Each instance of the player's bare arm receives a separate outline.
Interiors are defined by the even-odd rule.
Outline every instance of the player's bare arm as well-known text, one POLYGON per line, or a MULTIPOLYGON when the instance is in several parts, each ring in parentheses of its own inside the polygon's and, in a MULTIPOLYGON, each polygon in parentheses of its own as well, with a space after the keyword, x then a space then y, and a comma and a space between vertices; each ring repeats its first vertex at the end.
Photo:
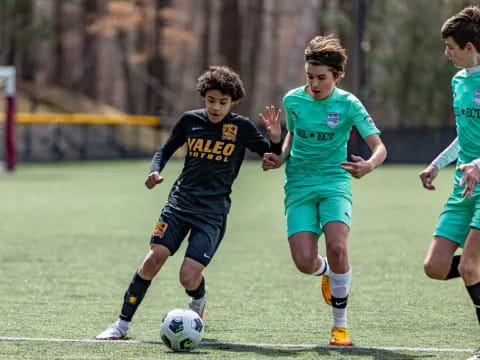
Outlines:
POLYGON ((288 132, 285 138, 284 142, 282 146, 282 151, 281 155, 277 155, 273 153, 265 153, 263 157, 262 165, 262 169, 265 171, 281 167, 288 157, 290 153, 293 137, 293 133, 288 132))
POLYGON ((467 164, 460 165, 458 169, 463 172, 463 175, 459 185, 460 187, 464 187, 464 191, 462 193, 462 197, 467 197, 469 200, 475 188, 479 181, 480 175, 480 168, 479 166, 480 162, 480 158, 475 161, 467 164))
POLYGON ((164 180, 164 178, 156 171, 149 174, 145 182, 145 185, 148 189, 152 189, 157 185, 163 182, 164 180))
POLYGON ((353 155, 352 153, 351 157, 352 161, 341 162, 341 167, 352 175, 354 178, 359 179, 372 171, 377 167, 383 163, 386 157, 387 153, 386 148, 380 138, 377 134, 373 134, 366 137, 365 139, 372 153, 368 160, 363 159, 361 156, 353 155))
POLYGON ((429 166, 420 172, 419 176, 422 184, 425 189, 430 190, 435 190, 435 186, 433 185, 433 181, 436 177, 441 169, 449 164, 458 158, 459 148, 458 141, 458 137, 457 137, 433 160, 429 166))
POLYGON ((278 144, 281 140, 281 127, 279 117, 280 119, 281 110, 280 108, 277 112, 275 106, 266 106, 266 117, 260 112, 259 116, 266 128, 269 137, 272 142, 278 144))
POLYGON ((434 185, 433 186, 433 181, 437 176, 439 171, 438 167, 432 164, 430 164, 430 165, 420 172, 419 176, 423 187, 428 190, 434 190, 436 189, 434 185))

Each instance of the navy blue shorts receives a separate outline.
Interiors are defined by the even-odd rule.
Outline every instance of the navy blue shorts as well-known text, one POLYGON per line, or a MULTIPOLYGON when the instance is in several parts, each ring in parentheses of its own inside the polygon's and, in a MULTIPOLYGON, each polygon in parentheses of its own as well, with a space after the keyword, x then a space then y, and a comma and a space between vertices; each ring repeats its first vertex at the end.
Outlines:
POLYGON ((166 246, 170 251, 171 255, 174 255, 181 245, 189 232, 188 245, 184 256, 191 258, 206 266, 209 264, 223 238, 226 228, 226 214, 211 214, 189 213, 170 208, 167 204, 164 208, 156 224, 151 238, 150 243, 160 244, 166 246))

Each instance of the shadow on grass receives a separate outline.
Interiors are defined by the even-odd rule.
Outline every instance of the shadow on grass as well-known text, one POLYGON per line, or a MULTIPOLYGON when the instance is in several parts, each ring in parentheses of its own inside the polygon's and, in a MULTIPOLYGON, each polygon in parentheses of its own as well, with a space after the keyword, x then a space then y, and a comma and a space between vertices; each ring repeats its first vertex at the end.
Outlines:
POLYGON ((311 346, 294 345, 290 346, 286 345, 283 347, 258 344, 252 344, 230 343, 218 342, 213 339, 204 339, 199 349, 208 348, 229 352, 244 353, 253 353, 267 357, 276 358, 285 357, 289 357, 305 355, 309 353, 315 353, 316 355, 325 357, 343 355, 350 358, 357 357, 371 357, 372 360, 413 360, 434 358, 435 355, 423 353, 423 354, 410 354, 405 351, 397 351, 384 349, 380 349, 356 347, 338 347, 325 345, 311 346))

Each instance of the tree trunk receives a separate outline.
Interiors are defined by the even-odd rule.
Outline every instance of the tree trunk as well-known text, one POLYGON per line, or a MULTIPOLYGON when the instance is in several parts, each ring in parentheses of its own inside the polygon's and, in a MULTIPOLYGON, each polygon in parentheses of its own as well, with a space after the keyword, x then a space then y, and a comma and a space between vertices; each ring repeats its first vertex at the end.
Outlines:
POLYGON ((97 0, 83 0, 83 47, 82 51, 83 73, 80 85, 80 89, 83 93, 92 98, 97 98, 97 91, 98 77, 97 58, 96 60, 98 49, 98 35, 89 31, 89 27, 96 22, 98 17, 103 15, 102 6, 97 0))
MULTIPOLYGON (((154 46, 155 50, 152 57, 149 58, 148 65, 148 73, 155 78, 155 83, 162 87, 167 87, 166 80, 166 62, 160 50, 160 47, 162 39, 162 30, 165 24, 160 15, 161 10, 170 6, 170 0, 155 0, 155 11, 156 15, 155 20, 155 25, 153 30, 154 36, 154 46)), ((161 94, 161 89, 155 89, 150 85, 147 92, 148 103, 147 104, 148 113, 153 114, 157 114, 164 105, 164 100, 161 94)))
POLYGON ((202 71, 208 68, 210 64, 210 38, 211 40, 210 34, 211 12, 211 3, 210 5, 211 0, 203 0, 203 11, 204 27, 204 31, 202 36, 201 47, 202 67, 202 71))
POLYGON ((228 64, 231 68, 237 72, 241 72, 241 63, 239 53, 239 51, 242 47, 242 35, 241 16, 240 14, 238 0, 221 0, 220 21, 220 27, 219 48, 224 64, 228 64))

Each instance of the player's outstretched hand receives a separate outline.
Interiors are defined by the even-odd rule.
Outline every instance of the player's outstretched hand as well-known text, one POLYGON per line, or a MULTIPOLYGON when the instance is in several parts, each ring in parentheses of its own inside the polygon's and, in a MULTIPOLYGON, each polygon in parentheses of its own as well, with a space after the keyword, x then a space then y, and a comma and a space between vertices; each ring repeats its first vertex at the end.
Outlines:
POLYGON ((464 173, 460 181, 459 187, 465 187, 463 192, 462 197, 466 196, 469 200, 475 188, 479 181, 480 175, 480 169, 473 163, 464 164, 460 165, 458 169, 464 173))
POLYGON ((269 137, 271 141, 278 144, 281 140, 281 126, 279 118, 281 113, 281 108, 277 112, 274 106, 266 106, 266 117, 260 112, 259 116, 266 128, 269 137))
POLYGON ((422 184, 425 189, 430 190, 434 190, 436 189, 434 185, 433 186, 433 181, 436 177, 438 175, 439 169, 435 166, 431 164, 429 166, 420 172, 419 176, 422 184))
POLYGON ((265 171, 278 168, 281 167, 282 163, 280 156, 277 155, 273 153, 265 153, 263 156, 262 165, 262 169, 265 171))
POLYGON ((145 186, 149 189, 153 189, 157 184, 159 184, 164 181, 164 179, 162 176, 161 177, 157 171, 150 173, 145 182, 145 186))
POLYGON ((351 174, 354 178, 359 179, 373 170, 374 166, 368 161, 359 156, 353 155, 352 153, 351 157, 352 161, 341 162, 340 164, 342 168, 351 174))

